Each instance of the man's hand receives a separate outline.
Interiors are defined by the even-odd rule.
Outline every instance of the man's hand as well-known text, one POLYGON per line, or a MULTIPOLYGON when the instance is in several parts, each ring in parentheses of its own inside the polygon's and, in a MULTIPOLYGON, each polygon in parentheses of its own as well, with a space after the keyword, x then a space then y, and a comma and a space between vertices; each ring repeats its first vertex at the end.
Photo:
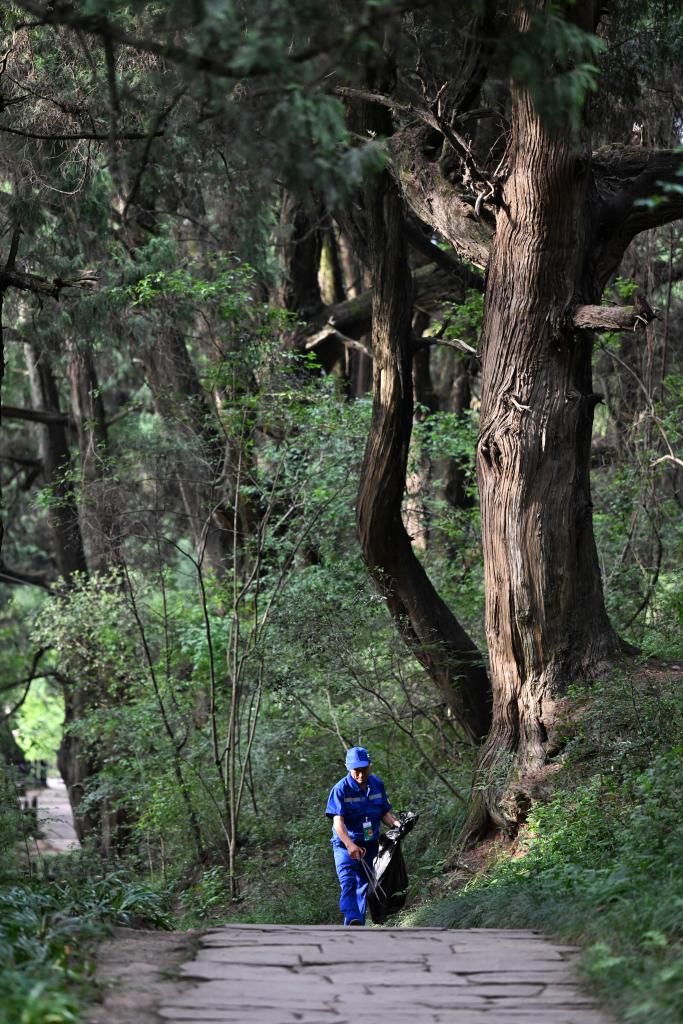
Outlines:
POLYGON ((360 861, 363 857, 365 853, 365 849, 352 842, 347 845, 347 850, 350 856, 353 860, 360 861))

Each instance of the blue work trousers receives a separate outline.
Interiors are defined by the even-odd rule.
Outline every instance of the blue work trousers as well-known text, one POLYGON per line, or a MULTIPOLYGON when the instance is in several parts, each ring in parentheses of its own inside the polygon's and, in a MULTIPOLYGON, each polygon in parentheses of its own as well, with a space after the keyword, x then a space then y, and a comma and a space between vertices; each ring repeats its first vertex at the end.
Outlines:
POLYGON ((364 843, 366 852, 362 862, 353 860, 344 846, 333 843, 333 850, 336 869, 341 889, 340 902, 340 909, 344 917, 344 924, 348 925, 354 919, 365 925, 367 895, 369 882, 365 867, 369 869, 371 875, 373 871, 373 863, 378 851, 378 844, 377 840, 364 843))

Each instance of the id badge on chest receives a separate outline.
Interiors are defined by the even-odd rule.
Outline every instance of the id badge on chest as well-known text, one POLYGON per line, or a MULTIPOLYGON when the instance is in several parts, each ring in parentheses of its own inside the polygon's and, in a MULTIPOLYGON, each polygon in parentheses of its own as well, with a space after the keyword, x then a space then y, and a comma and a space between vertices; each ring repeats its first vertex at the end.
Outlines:
POLYGON ((364 840, 369 841, 373 839, 373 829, 372 824, 370 820, 366 818, 362 823, 363 832, 363 836, 364 840))

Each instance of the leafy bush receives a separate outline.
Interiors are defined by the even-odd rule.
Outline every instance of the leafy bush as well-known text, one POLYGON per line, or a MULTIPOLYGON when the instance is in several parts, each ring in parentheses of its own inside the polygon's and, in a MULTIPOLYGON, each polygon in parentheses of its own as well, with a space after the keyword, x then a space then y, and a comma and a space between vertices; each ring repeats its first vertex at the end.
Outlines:
POLYGON ((49 862, 50 878, 16 879, 0 887, 0 989, 3 995, 0 1005, 0 1024, 70 1024, 77 1020, 80 999, 92 984, 91 944, 105 934, 109 924, 169 927, 163 896, 122 872, 99 875, 92 874, 93 865, 84 857, 75 854, 68 858, 55 858, 49 862))
POLYGON ((24 833, 25 823, 22 819, 15 782, 11 772, 0 759, 0 857, 5 873, 16 869, 18 860, 17 841, 24 833))

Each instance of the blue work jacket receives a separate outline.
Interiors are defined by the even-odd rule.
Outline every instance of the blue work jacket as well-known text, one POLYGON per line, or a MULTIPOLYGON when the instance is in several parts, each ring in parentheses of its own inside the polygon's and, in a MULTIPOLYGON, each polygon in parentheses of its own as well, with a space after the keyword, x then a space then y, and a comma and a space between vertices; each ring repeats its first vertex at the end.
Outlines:
MULTIPOLYGON (((349 773, 334 785, 330 793, 325 813, 329 818, 339 815, 343 817, 347 831, 354 842, 361 846, 368 842, 363 833, 363 821, 367 819, 371 822, 373 831, 373 840, 379 839, 381 819, 386 812, 392 809, 386 794, 384 784, 378 776, 370 774, 364 791, 349 773)), ((343 845, 333 829, 332 842, 336 845, 343 845)))

